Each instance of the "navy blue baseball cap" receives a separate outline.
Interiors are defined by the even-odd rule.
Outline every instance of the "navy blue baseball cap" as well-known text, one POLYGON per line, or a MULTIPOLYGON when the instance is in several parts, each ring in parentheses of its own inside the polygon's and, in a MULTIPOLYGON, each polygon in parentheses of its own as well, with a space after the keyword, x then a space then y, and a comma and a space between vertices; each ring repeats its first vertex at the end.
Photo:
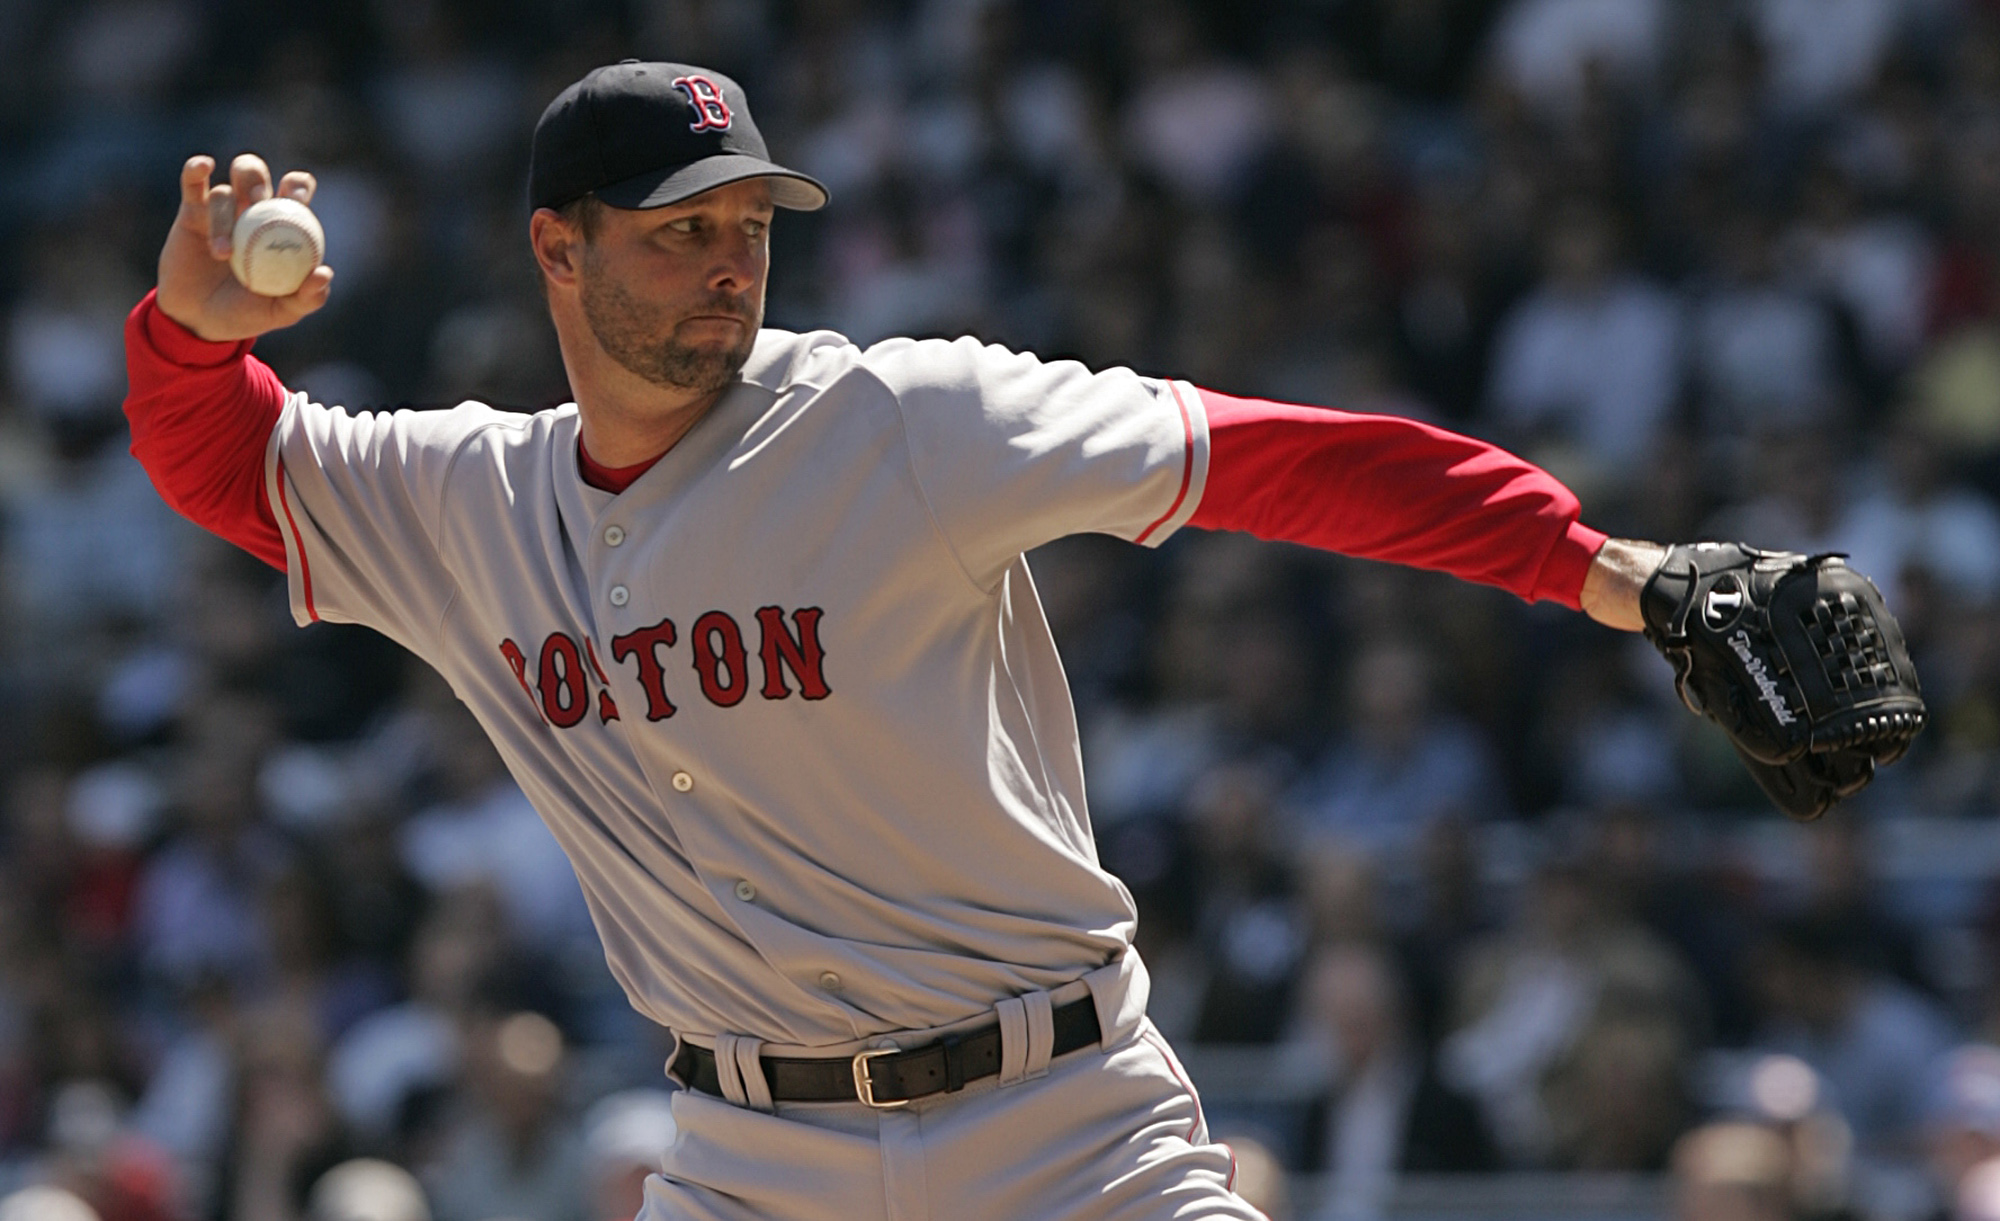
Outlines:
POLYGON ((595 69, 559 94, 543 113, 533 135, 528 196, 531 208, 557 208, 589 194, 615 207, 637 209, 670 205, 720 185, 751 178, 768 178, 776 205, 797 210, 817 210, 829 200, 827 188, 811 177, 775 164, 750 116, 746 95, 737 83, 725 75, 692 65, 629 60, 595 69))

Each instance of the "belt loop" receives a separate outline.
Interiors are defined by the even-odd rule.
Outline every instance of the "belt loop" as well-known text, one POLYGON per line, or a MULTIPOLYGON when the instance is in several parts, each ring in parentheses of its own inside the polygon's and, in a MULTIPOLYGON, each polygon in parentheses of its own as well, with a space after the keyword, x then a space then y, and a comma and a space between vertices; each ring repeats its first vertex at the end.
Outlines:
POLYGON ((768 1112, 774 1111, 768 1082, 764 1077, 758 1056, 763 1042, 752 1038, 721 1033, 716 1038, 714 1054, 719 1086, 724 1098, 732 1104, 768 1112))
MULTIPOLYGON (((1025 994, 1020 998, 1024 1004, 1026 1021, 1026 1046, 1024 1052, 1024 1078, 1031 1079, 1045 1075, 1049 1068, 1054 1048, 1053 1004, 1047 991, 1036 991, 1025 994)), ((1003 1048, 1006 1034, 1003 1029, 1003 1048)))
POLYGON ((954 1093, 963 1089, 966 1081, 965 1070, 965 1059, 962 1048, 962 1036, 955 1034, 944 1036, 941 1041, 944 1059, 945 1075, 945 1092, 954 1093))
POLYGON ((994 1008, 999 1020, 1001 1040, 1001 1056, 998 1084, 1004 1086, 1017 1083, 1025 1078, 1029 1043, 1026 1005, 1021 998, 1011 997, 995 1003, 994 1008))
POLYGON ((735 1039, 734 1056, 748 1107, 766 1113, 776 1113, 769 1081, 764 1072, 761 1057, 763 1041, 745 1037, 735 1039))

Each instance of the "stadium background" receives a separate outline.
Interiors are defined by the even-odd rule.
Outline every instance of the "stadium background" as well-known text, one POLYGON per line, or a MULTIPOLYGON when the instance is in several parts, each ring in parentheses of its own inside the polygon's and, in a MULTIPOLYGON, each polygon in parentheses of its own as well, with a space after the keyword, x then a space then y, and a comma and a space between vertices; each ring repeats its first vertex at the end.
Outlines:
POLYGON ((523 239, 526 138, 544 102, 590 66, 630 55, 711 64, 745 83, 774 152, 830 184, 832 207, 775 226, 770 321, 854 336, 945 333, 1182 376, 1225 391, 1421 416, 1515 446, 1571 481, 1596 526, 1646 538, 1721 536, 1852 555, 1901 613, 1936 716, 1914 754, 1820 827, 1776 821, 1718 739, 1680 709, 1651 650, 1566 613, 1426 576, 1190 530, 1155 554, 1093 537, 1050 546, 1033 563, 1075 687, 1101 851, 1139 894, 1158 1023, 1187 1050, 1218 1131, 1242 1143, 1247 1183, 1298 1217, 1717 1217, 1731 1191, 1748 1218, 1937 1216, 1960 1171, 2000 1147, 2000 785, 2000 5, 1980 0, 590 0, 4 1, 0 18, 0 1188, 62 1182, 114 1221, 301 1217, 318 1173, 362 1153, 416 1170, 438 1221, 593 1221, 630 1216, 666 1045, 617 996, 559 853, 442 685, 367 631, 290 628, 275 575, 170 517, 123 449, 121 320, 148 285, 186 154, 248 151, 316 173, 337 285, 325 312, 257 349, 293 386, 345 405, 561 402, 565 384, 523 239), (1394 1104, 1392 1061, 1420 1080, 1414 1105, 1394 1104))

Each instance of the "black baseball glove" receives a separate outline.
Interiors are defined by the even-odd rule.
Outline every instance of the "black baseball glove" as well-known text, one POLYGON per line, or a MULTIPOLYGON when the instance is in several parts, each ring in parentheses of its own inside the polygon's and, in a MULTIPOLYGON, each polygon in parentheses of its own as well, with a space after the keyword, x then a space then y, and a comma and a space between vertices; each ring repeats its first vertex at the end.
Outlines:
POLYGON ((1869 783, 1877 766, 1899 758, 1925 723, 1926 710, 1901 631, 1871 580, 1847 566, 1840 556, 1763 551, 1729 542, 1672 546, 1641 594, 1647 638, 1673 663, 1678 691, 1689 708, 1721 725, 1754 778, 1779 807, 1795 819, 1810 820, 1869 783))

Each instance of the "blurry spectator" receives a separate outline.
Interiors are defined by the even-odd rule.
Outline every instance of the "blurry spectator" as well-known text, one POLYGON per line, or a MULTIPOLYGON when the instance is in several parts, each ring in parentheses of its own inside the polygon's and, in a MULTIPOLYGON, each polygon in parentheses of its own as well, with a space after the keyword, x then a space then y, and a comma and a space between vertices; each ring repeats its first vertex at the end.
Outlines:
POLYGON ((1392 959, 1379 948, 1347 942, 1324 949, 1307 968, 1300 1016, 1302 1033, 1334 1067, 1334 1085, 1314 1103, 1305 1128, 1306 1170, 1328 1174, 1328 1203, 1320 1215, 1344 1220, 1381 1217, 1397 1177, 1406 1173, 1459 1173, 1497 1170, 1498 1156, 1477 1105, 1442 1081, 1409 1016, 1407 998, 1392 959))
POLYGON ((1888 212, 1867 213, 1853 183, 1837 168, 1823 163, 1808 174, 1795 224, 1780 239, 1785 261, 1798 267, 1817 290, 1836 303, 1855 321, 1864 357, 1878 378, 1898 375, 1919 352, 1928 320, 1926 312, 1933 286, 1935 242, 1911 217, 1888 212))
POLYGON ((580 1137, 560 1110, 566 1071, 564 1041, 554 1023, 537 1014, 519 1013, 493 1023, 477 1041, 464 1112, 457 1117, 439 1160, 425 1170, 439 1221, 478 1221, 503 1216, 528 1221, 587 1221, 585 1153, 580 1137))
POLYGON ((394 997, 393 977, 380 967, 351 955, 343 942, 328 881, 312 868, 294 865, 266 887, 263 897, 264 920, 271 937, 274 992, 317 1019, 321 1036, 330 1043, 368 1013, 387 1005, 394 997))
POLYGON ((1954 1206, 1950 1214, 1950 1221, 2000 1221, 2000 1159, 1994 1159, 1977 1166, 1964 1177, 1956 1194, 1954 1206))
POLYGON ((1615 919, 1635 921, 1670 945, 1699 980, 1712 1035, 1729 1046, 1744 1040, 1754 1020, 1741 971, 1745 950, 1757 923, 1722 874, 1716 846, 1702 845, 1694 861, 1673 860, 1674 850, 1699 841, 1684 820, 1665 816, 1641 806, 1616 804, 1593 810, 1586 816, 1591 826, 1586 860, 1597 903, 1615 919))
POLYGON ((341 940, 363 961, 393 972, 404 960, 427 905, 427 894, 403 866, 396 841, 397 828, 388 810, 363 808, 334 830, 321 858, 330 875, 328 887, 341 940))
POLYGON ((402 856, 407 869, 435 893, 478 884, 488 884, 505 905, 516 934, 534 949, 552 953, 595 938, 577 879, 559 845, 506 769, 498 753, 462 705, 455 703, 437 713, 432 740, 441 800, 412 817, 402 832, 402 856))
POLYGON ((1874 971, 1884 973, 1919 991, 1936 993, 1937 985, 1924 971, 1915 934, 1886 904, 1875 866, 1882 852, 1866 823, 1853 818, 1815 823, 1807 835, 1807 887, 1802 914, 1843 930, 1848 957, 1874 971))
POLYGON ((1241 763, 1213 769, 1191 797, 1196 849, 1204 871, 1197 930, 1210 969, 1193 1037, 1204 1042, 1263 1043, 1278 1038, 1296 981, 1296 968, 1306 945, 1305 920, 1293 892, 1294 878, 1278 848, 1272 814, 1274 786, 1266 771, 1241 763))
POLYGON ((94 1209, 74 1193, 57 1187, 39 1185, 22 1188, 0 1199, 0 1221, 102 1221, 94 1209))
POLYGON ((86 1200, 103 1221, 174 1221, 184 1200, 180 1184, 165 1150, 126 1128, 123 1100, 115 1087, 104 1081, 67 1082, 55 1092, 50 1102, 47 1134, 50 1157, 47 1171, 52 1180, 86 1200))
POLYGON ((1494 68, 1509 87, 1553 119, 1574 119, 1594 78, 1621 88, 1648 87, 1659 70, 1665 49, 1668 8, 1662 0, 1512 0, 1492 32, 1494 68))
POLYGON ((1933 1070, 1924 1126, 1924 1146, 1929 1169, 1941 1201, 1951 1201, 1979 1166, 2000 1157, 2000 1048, 1974 1043, 1951 1051, 1933 1070))
POLYGON ((1768 221, 1754 212, 1739 212, 1728 219, 1719 238, 1718 277, 1695 302, 1689 327, 1691 367, 1704 398, 1704 436, 1712 438, 1774 430, 1801 430, 1828 422, 1835 408, 1836 338, 1831 319, 1818 302, 1787 284, 1779 274, 1768 221))
POLYGON ((383 32, 388 35, 397 70, 383 75, 375 100, 384 131, 428 183, 464 185, 510 160, 497 155, 514 136, 520 86, 506 58, 474 45, 455 8, 444 5, 420 5, 384 10, 383 32))
POLYGON ((1843 490, 1845 467, 1831 438, 1822 429, 1803 429, 1796 432, 1774 432, 1758 438, 1748 455, 1748 469, 1742 484, 1742 496, 1703 526, 1704 536, 1769 540, 1762 545, 1810 554, 1840 549, 1833 543, 1840 516, 1849 510, 1843 490))
POLYGON ((1491 933, 1493 917, 1480 873, 1482 844, 1475 829, 1461 818, 1436 821, 1423 837, 1418 856, 1418 895, 1413 911, 1405 908, 1405 921, 1397 927, 1411 1001, 1411 1017, 1427 1046, 1442 1038, 1454 985, 1467 951, 1491 933))
POLYGON ((1769 1129, 1753 1123, 1716 1123, 1691 1132, 1676 1145, 1673 1158, 1676 1221, 1792 1221, 1796 1216, 1790 1201, 1791 1156, 1784 1139, 1769 1129))
POLYGON ((1952 455, 1939 441, 1910 427, 1897 427, 1881 440, 1878 451, 1882 459, 1881 479, 1874 490, 1849 504, 1834 533, 1856 569, 1870 574, 1893 604, 1903 597, 1911 569, 1923 569, 1956 596, 1976 601, 2000 594, 2000 513, 1987 498, 1951 480, 1952 455))
POLYGON ((1848 1218, 1858 1179, 1852 1132, 1843 1119, 1827 1109, 1824 1086, 1816 1071, 1794 1056, 1775 1054, 1756 1057, 1748 1071, 1746 1116, 1762 1123, 1785 1142, 1790 1166, 1786 1185, 1796 1215, 1817 1219, 1848 1218))
POLYGON ((123 445, 108 443, 120 431, 119 402, 124 392, 120 353, 123 316, 143 285, 117 258, 120 238, 114 227, 130 222, 114 208, 101 207, 73 218, 67 237, 49 232, 35 245, 31 276, 7 323, 7 353, 15 402, 40 429, 34 448, 23 452, 18 440, 0 483, 6 514, 6 597, 44 648, 60 650, 50 661, 75 661, 91 629, 163 610, 191 533, 163 505, 123 445))
POLYGON ((844 334, 863 347, 897 335, 964 334, 978 323, 976 304, 983 296, 978 219, 960 200, 923 197, 917 184, 897 175, 879 182, 868 200, 848 214, 831 246, 837 275, 830 304, 844 334))
POLYGON ((1151 642, 1145 698, 1108 707, 1083 729, 1094 819, 1113 822, 1136 815, 1155 815, 1178 809, 1199 777, 1227 759, 1233 744, 1221 705, 1224 686, 1221 659, 1230 651, 1223 643, 1236 615, 1280 594, 1284 574, 1274 550, 1238 533, 1195 537, 1176 551, 1168 603, 1151 642))
POLYGON ((1767 57, 1767 86, 1772 107, 1789 118, 1813 118, 1867 88, 1892 47, 1909 5, 1906 0, 1754 0, 1747 6, 1751 23, 1767 57))
POLYGON ((1502 931, 1469 953, 1456 986, 1453 1029, 1439 1051, 1444 1081, 1479 1098, 1503 1152, 1515 1165, 1576 1164, 1598 1169, 1643 1169, 1662 1159, 1680 1116, 1683 1059, 1694 1045, 1700 999, 1685 968, 1669 948, 1648 932, 1601 909, 1583 871, 1574 862, 1557 859, 1543 863, 1529 890, 1518 927, 1502 931))
POLYGON ((256 821, 255 766, 256 718, 263 714, 258 702, 232 697, 209 706, 219 728, 184 755, 176 792, 177 834, 148 864, 138 891, 135 934, 142 963, 153 973, 168 981, 183 981, 210 971, 246 982, 260 979, 270 966, 269 933, 256 915, 259 896, 284 865, 286 852, 256 821), (230 742, 218 736, 229 728, 246 734, 230 742))
POLYGON ((1490 394, 1497 417, 1540 451, 1552 442, 1574 446, 1596 476, 1613 477, 1633 472, 1656 439, 1681 388, 1681 305, 1672 294, 1619 266, 1614 221, 1602 208, 1573 205, 1550 218, 1544 234, 1544 282, 1508 312, 1496 337, 1490 394))
POLYGON ((1485 391, 1487 348, 1497 321, 1497 303, 1480 262, 1482 255, 1468 201, 1440 190, 1420 199, 1413 220, 1413 265, 1395 304, 1394 333, 1411 388, 1453 420, 1469 420, 1480 409, 1485 391))
POLYGON ((324 1173, 312 1188, 309 1200, 309 1221, 430 1221, 430 1212, 420 1184, 407 1170, 379 1159, 358 1158, 343 1162, 324 1173))
POLYGON ((459 1074, 464 1037, 481 987, 495 970, 503 949, 492 923, 492 899, 478 891, 463 891, 450 897, 436 908, 414 937, 407 965, 408 1000, 364 1017, 333 1047, 328 1083, 346 1121, 367 1137, 386 1144, 412 1118, 408 1113, 414 1097, 449 1085, 459 1074))
POLYGON ((664 1152, 676 1138, 677 1126, 671 1113, 672 1094, 658 1089, 634 1089, 609 1096, 596 1102, 583 1118, 582 1127, 589 1166, 590 1221, 633 1221, 644 1203, 646 1177, 658 1172, 664 1152))
POLYGON ((237 1078, 237 1050, 242 1033, 236 998, 226 978, 212 975, 185 982, 177 1007, 184 1026, 166 1047, 132 1116, 131 1128, 168 1152, 177 1163, 190 1207, 202 1212, 216 1190, 215 1176, 233 1125, 233 1099, 237 1078))
POLYGON ((1661 699, 1663 674, 1653 653, 1635 654, 1626 639, 1603 639, 1560 660, 1543 679, 1548 705, 1539 726, 1549 740, 1537 745, 1558 772, 1557 791, 1567 803, 1586 808, 1667 805, 1680 798, 1682 786, 1672 751, 1663 747, 1680 727, 1681 707, 1661 699))
POLYGON ((1354 661, 1342 703, 1349 725, 1285 801, 1305 835, 1343 842, 1398 859, 1407 858, 1431 824, 1448 817, 1481 819, 1506 810, 1508 801, 1488 745, 1474 727, 1435 708, 1431 659, 1412 642, 1388 640, 1367 645, 1354 661))
POLYGON ((1350 49, 1365 76, 1379 80, 1400 98, 1420 107, 1448 107, 1464 95, 1488 30, 1500 6, 1497 0, 1472 0, 1463 4, 1432 0, 1365 0, 1335 9, 1339 45, 1350 49))
POLYGON ((243 1026, 238 1048, 233 1130, 222 1159, 219 1185, 210 1216, 237 1221, 298 1221, 306 1213, 311 1186, 329 1169, 354 1155, 353 1142, 328 1096, 324 1080, 324 1048, 310 1015, 281 1006, 254 1013, 243 1026))
POLYGON ((1155 3, 1130 29, 1137 42, 1138 87, 1125 116, 1126 139, 1137 162, 1194 201, 1213 202, 1235 184, 1243 168, 1260 149, 1272 126, 1271 102, 1265 82, 1248 68, 1214 58, 1187 8, 1177 4, 1155 3))
POLYGON ((138 111, 165 92, 198 53, 200 32, 197 14, 169 0, 112 0, 80 7, 75 20, 68 27, 62 50, 65 76, 95 108, 138 111))
POLYGON ((1754 976, 1766 1016, 1758 1045, 1797 1056, 1815 1069, 1828 1084, 1830 1102, 1846 1120, 1863 1152, 1906 1153, 1915 1147, 1923 1112, 1924 1086, 1932 1065, 1951 1043, 1943 1017, 1916 994, 1861 959, 1863 948, 1858 931, 1844 918, 1808 917, 1779 924, 1759 954, 1754 976))

